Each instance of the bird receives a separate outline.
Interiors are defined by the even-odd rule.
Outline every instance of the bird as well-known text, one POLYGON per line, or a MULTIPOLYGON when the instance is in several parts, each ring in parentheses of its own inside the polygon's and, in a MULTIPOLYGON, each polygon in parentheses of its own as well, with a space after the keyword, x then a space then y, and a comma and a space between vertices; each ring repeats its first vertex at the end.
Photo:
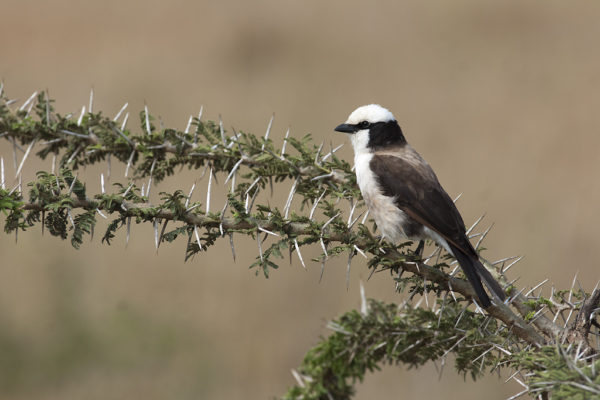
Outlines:
POLYGON ((387 109, 377 104, 369 104, 358 108, 351 113, 345 123, 338 125, 335 130, 349 135, 354 151, 354 163, 357 182, 367 207, 383 237, 396 243, 403 239, 420 240, 417 252, 422 252, 424 240, 430 239, 442 247, 457 260, 473 288, 481 306, 487 308, 491 305, 491 301, 482 284, 482 279, 492 294, 504 302, 505 293, 499 284, 479 260, 478 254, 468 239, 464 222, 452 199, 443 188, 432 168, 407 141, 393 114, 387 109))

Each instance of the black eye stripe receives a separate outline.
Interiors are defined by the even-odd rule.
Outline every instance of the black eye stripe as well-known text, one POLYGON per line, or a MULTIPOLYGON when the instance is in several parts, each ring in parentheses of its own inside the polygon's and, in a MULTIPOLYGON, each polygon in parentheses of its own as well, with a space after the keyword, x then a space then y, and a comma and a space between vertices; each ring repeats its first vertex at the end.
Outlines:
POLYGON ((372 125, 367 121, 362 121, 356 126, 361 129, 366 129, 370 127, 372 125))

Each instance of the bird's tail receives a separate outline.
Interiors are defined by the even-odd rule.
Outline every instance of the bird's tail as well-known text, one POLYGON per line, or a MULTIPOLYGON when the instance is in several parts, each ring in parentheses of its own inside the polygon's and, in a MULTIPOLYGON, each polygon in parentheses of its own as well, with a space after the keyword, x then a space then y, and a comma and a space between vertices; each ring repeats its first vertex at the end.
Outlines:
POLYGON ((476 255, 468 255, 458 248, 452 245, 450 245, 453 254, 462 268, 466 276, 473 287, 478 298, 482 306, 486 308, 490 306, 491 302, 489 297, 483 288, 482 281, 483 280, 493 294, 503 301, 504 301, 505 297, 504 291, 497 281, 493 277, 489 271, 481 264, 476 255))

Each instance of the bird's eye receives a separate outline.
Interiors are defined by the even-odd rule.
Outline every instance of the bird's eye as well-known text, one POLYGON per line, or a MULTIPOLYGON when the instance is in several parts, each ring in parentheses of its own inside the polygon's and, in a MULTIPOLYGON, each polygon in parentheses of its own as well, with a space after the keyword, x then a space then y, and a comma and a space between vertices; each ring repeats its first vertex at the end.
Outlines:
POLYGON ((370 125, 371 124, 367 121, 363 121, 359 123, 358 126, 361 129, 365 129, 369 127, 370 125))

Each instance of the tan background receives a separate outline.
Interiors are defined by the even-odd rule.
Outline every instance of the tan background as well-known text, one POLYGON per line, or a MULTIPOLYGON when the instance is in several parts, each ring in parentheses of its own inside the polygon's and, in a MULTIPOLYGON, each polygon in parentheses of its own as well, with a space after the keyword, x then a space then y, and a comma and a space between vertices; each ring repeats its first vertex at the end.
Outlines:
MULTIPOLYGON (((487 242, 489 259, 525 254, 524 262, 509 273, 523 285, 533 285, 545 278, 564 289, 578 271, 584 289, 591 290, 599 278, 595 263, 600 189, 598 179, 600 108, 600 4, 587 1, 437 1, 433 2, 281 1, 236 2, 148 1, 39 1, 3 0, 0 5, 0 73, 10 96, 24 100, 35 90, 48 89, 61 113, 78 112, 93 86, 96 92, 95 109, 112 115, 129 100, 133 124, 144 102, 170 126, 184 128, 188 116, 204 105, 206 118, 224 117, 225 126, 262 134, 273 111, 276 115, 272 136, 280 141, 288 125, 296 137, 311 132, 316 139, 341 143, 347 139, 331 130, 357 106, 378 101, 394 112, 410 142, 428 159, 451 195, 464 194, 458 204, 468 225, 486 211, 486 225, 496 222, 487 242)), ((289 370, 299 365, 305 351, 324 334, 326 321, 359 304, 358 284, 368 276, 363 259, 355 259, 348 291, 345 282, 345 260, 332 261, 319 284, 319 266, 312 263, 306 273, 295 257, 291 267, 286 263, 267 280, 246 269, 257 253, 254 243, 238 241, 238 261, 233 265, 226 242, 183 264, 184 241, 164 246, 156 256, 151 228, 135 227, 127 250, 122 231, 113 246, 101 245, 98 235, 79 250, 34 229, 18 238, 0 236, 0 399, 191 399, 272 398, 294 382, 289 370)), ((521 389, 494 376, 473 384, 446 368, 440 381, 433 365, 416 371, 393 366, 359 384, 357 399, 434 398, 505 398, 521 389)), ((399 301, 389 276, 378 275, 365 284, 369 296, 399 301)), ((189 188, 197 174, 183 173, 157 189, 189 188)), ((98 192, 101 166, 86 171, 90 192, 98 192)), ((0 150, 13 174, 11 147, 2 140, 0 150)), ((25 180, 50 162, 28 162, 25 180)), ((350 160, 352 152, 347 144, 340 154, 350 160)))

